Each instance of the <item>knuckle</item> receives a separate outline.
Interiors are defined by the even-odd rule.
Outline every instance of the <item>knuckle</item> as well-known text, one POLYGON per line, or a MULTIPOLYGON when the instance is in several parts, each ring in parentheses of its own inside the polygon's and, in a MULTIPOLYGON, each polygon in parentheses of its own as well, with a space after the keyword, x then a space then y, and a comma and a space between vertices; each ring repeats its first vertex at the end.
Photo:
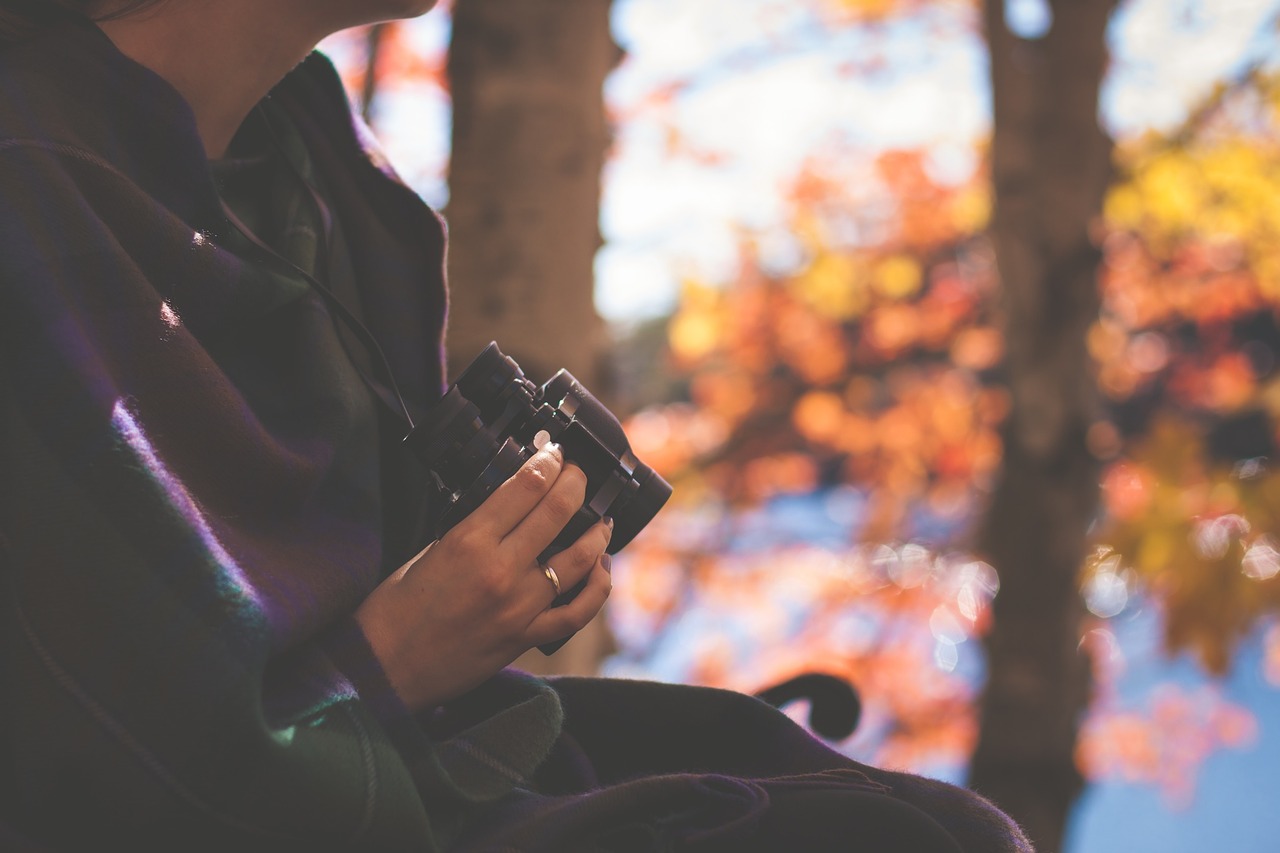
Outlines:
POLYGON ((545 464, 541 464, 541 459, 520 467, 513 477, 517 485, 533 493, 540 494, 548 489, 552 480, 551 473, 545 464))
POLYGON ((600 550, 596 547, 594 543, 579 541, 572 546, 570 550, 572 559, 578 564, 583 566, 590 567, 594 565, 599 558, 600 550))
POLYGON ((448 531, 441 540, 441 544, 445 546, 453 559, 462 560, 468 559, 474 554, 481 553, 480 535, 473 525, 464 522, 448 531))
POLYGON ((580 506, 580 501, 564 491, 556 490, 547 494, 543 501, 546 510, 556 518, 567 518, 572 516, 580 506))
POLYGON ((484 602, 493 603, 503 599, 508 583, 507 573, 497 563, 483 562, 473 570, 476 576, 476 588, 477 594, 484 602))

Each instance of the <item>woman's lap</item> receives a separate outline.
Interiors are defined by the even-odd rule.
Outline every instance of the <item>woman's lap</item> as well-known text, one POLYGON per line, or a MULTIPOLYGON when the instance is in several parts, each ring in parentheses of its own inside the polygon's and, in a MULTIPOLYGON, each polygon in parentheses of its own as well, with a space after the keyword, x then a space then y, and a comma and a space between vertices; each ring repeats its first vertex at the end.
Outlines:
POLYGON ((565 709, 564 733, 532 782, 533 791, 518 793, 492 808, 462 848, 491 849, 752 851, 776 849, 865 851, 1030 851, 1020 833, 1002 813, 972 793, 943 783, 857 764, 824 744, 777 710, 750 696, 714 689, 611 679, 566 678, 553 681, 565 709))

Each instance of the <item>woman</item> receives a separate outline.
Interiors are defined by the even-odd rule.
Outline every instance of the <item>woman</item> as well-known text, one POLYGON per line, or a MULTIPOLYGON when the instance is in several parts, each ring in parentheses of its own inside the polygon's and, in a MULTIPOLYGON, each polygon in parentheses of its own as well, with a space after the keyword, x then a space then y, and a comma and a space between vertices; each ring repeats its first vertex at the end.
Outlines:
POLYGON ((38 848, 207 850, 676 849, 1029 850, 1015 826, 982 799, 938 783, 862 767, 823 747, 766 705, 721 691, 593 680, 539 681, 502 668, 526 649, 573 633, 598 611, 610 591, 607 520, 543 567, 535 559, 583 501, 584 476, 549 443, 467 519, 425 550, 419 528, 433 510, 424 475, 401 448, 405 420, 422 414, 443 390, 444 234, 439 220, 368 151, 332 68, 311 47, 346 26, 425 13, 434 0, 174 0, 92 3, 75 0, 0 0, 0 471, 0 573, 2 585, 0 819, 12 836, 38 848), (585 591, 567 607, 549 608, 557 587, 585 581, 585 591))

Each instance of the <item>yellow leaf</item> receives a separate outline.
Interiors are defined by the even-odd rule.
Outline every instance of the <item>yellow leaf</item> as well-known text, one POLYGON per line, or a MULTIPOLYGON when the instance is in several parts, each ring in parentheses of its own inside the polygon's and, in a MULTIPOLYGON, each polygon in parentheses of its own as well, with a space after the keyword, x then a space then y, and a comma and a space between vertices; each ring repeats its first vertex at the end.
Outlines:
POLYGON ((897 4, 896 0, 836 0, 836 6, 859 18, 869 19, 873 20, 885 17, 892 13, 897 4))
POLYGON ((683 312, 672 320, 669 332, 669 340, 675 355, 684 360, 695 361, 708 355, 715 349, 719 336, 719 325, 713 316, 705 312, 683 312))
POLYGON ((1135 563, 1140 572, 1150 575, 1155 575, 1167 567, 1175 551, 1175 542, 1169 534, 1163 531, 1154 531, 1142 537, 1135 563))
POLYGON ((1188 230, 1194 227, 1203 213, 1206 203, 1201 172, 1190 156, 1180 150, 1169 150, 1161 153, 1151 161, 1138 177, 1138 189, 1145 198, 1147 210, 1166 230, 1173 232, 1188 230))
POLYGON ((963 234, 977 233, 987 227, 991 211, 990 194, 986 187, 965 190, 957 195, 951 205, 953 221, 958 231, 963 234))
POLYGON ((920 266, 915 259, 904 255, 897 255, 886 258, 877 265, 873 274, 873 281, 876 291, 889 299, 901 299, 909 297, 917 293, 921 285, 922 273, 920 266))
POLYGON ((1105 204, 1105 215, 1108 221, 1115 227, 1122 229, 1136 229, 1141 225, 1144 214, 1142 196, 1132 184, 1123 184, 1114 188, 1108 193, 1105 204))
POLYGON ((819 314, 829 319, 840 321, 852 319, 862 314, 867 309, 868 299, 862 268, 851 258, 844 255, 825 253, 817 256, 808 269, 793 280, 792 285, 801 300, 819 314))

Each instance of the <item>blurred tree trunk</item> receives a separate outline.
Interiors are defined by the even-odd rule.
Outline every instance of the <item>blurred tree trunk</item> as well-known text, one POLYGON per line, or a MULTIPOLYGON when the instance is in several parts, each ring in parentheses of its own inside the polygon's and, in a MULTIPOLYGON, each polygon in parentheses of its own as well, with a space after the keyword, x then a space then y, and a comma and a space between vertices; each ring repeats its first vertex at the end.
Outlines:
POLYGON ((995 205, 991 230, 1003 291, 1008 375, 1012 406, 1004 431, 1004 466, 980 534, 979 547, 999 572, 1001 587, 995 602, 993 628, 987 640, 988 680, 982 699, 979 739, 971 767, 970 785, 999 804, 1021 823, 1041 853, 1059 850, 1071 806, 1084 785, 1074 760, 1079 721, 1089 700, 1090 665, 1079 647, 1083 609, 1077 582, 1098 500, 1098 464, 1087 448, 1086 434, 1097 413, 1096 390, 1085 337, 1099 310, 1096 276, 1101 254, 1089 237, 1109 180, 1111 143, 1097 123, 1099 87, 1107 65, 1105 30, 1116 0, 1050 0, 1053 27, 1041 39, 1027 40, 1008 31, 1003 0, 984 0, 984 22, 989 50, 994 112, 992 161, 995 205))
POLYGON ((593 299, 593 261, 601 242, 598 224, 601 173, 608 141, 602 84, 620 55, 608 29, 611 0, 456 0, 448 72, 454 104, 449 206, 451 309, 448 347, 455 374, 493 338, 538 381, 563 366, 591 387, 597 377, 605 336, 593 299))
MULTIPOLYGON (((447 70, 453 98, 453 128, 447 216, 450 227, 449 267, 451 300, 447 342, 451 373, 455 376, 492 339, 538 383, 563 366, 597 393, 601 392, 606 330, 594 307, 594 257, 601 243, 598 221, 601 173, 609 138, 602 94, 604 80, 621 55, 608 27, 612 0, 456 0, 447 70)), ((517 663, 526 669, 592 672, 608 649, 608 636, 600 619, 549 660, 534 652, 517 663)))

